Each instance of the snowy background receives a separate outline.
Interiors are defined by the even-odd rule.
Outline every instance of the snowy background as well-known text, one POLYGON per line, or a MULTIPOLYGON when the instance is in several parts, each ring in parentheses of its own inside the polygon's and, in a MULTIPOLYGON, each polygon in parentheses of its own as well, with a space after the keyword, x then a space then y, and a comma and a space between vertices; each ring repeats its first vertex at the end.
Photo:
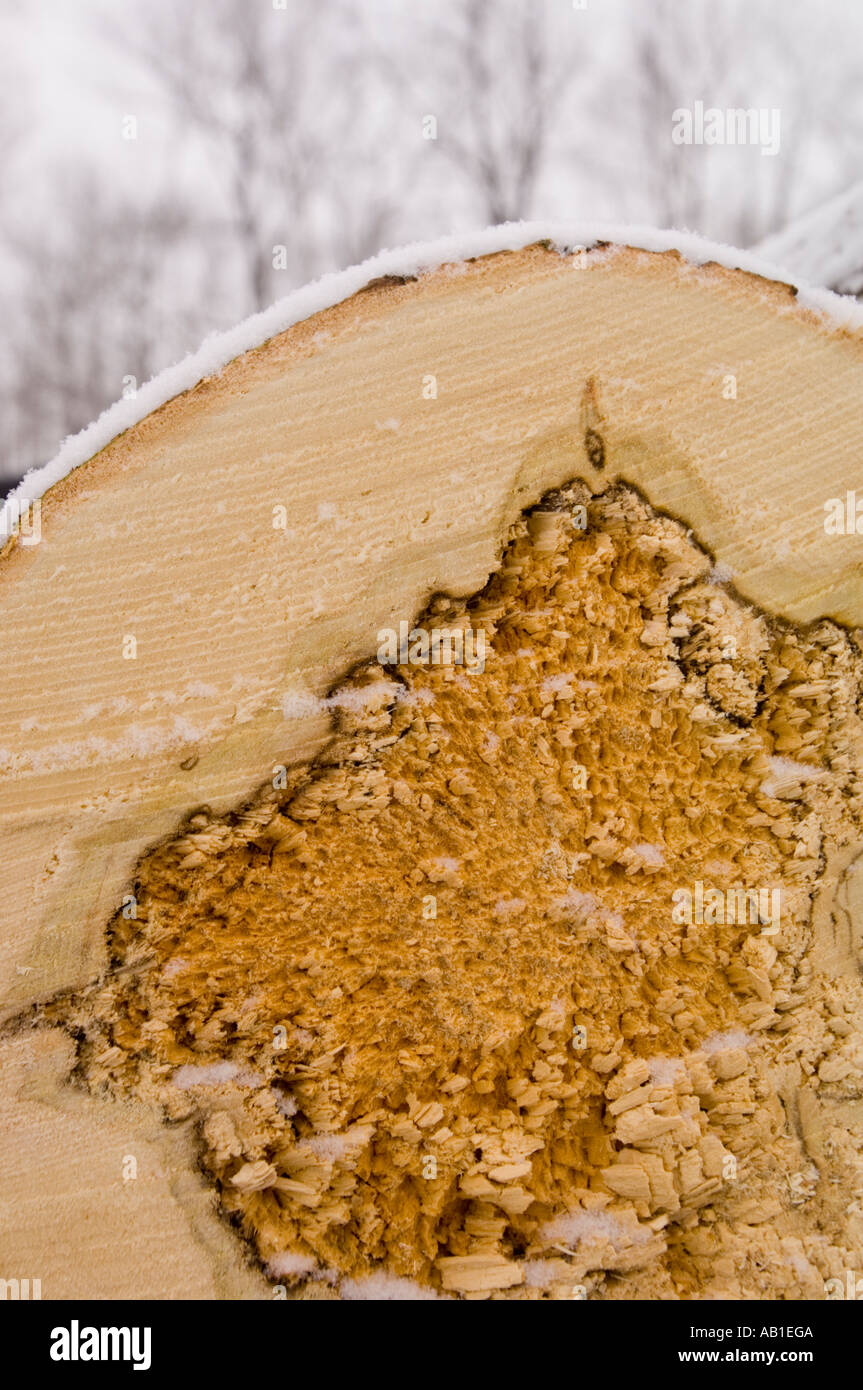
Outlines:
POLYGON ((383 248, 513 219, 633 222, 682 227, 765 254, 815 283, 856 293, 863 285, 863 6, 840 0, 441 0, 51 0, 6 0, 0 19, 0 155, 4 172, 0 238, 0 276, 4 305, 0 377, 5 446, 0 457, 0 491, 56 453, 59 440, 219 330, 326 271, 349 265, 383 248), (675 145, 672 112, 695 105, 779 110, 782 140, 774 157, 754 145, 675 145))

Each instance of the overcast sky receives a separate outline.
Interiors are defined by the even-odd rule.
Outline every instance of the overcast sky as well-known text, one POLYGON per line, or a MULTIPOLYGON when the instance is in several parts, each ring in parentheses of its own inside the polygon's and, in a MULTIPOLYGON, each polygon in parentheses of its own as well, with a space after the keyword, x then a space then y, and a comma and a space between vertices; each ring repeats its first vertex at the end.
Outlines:
MULTIPOLYGON (((177 145, 163 94, 139 65, 100 35, 107 23, 134 33, 146 26, 148 5, 138 0, 7 0, 0 24, 6 58, 0 67, 26 125, 26 174, 32 199, 51 192, 39 175, 39 166, 93 164, 131 192, 168 184, 176 177, 178 156, 184 176, 210 182, 202 162, 177 145), (139 118, 138 142, 123 141, 120 122, 130 112, 139 118)), ((751 35, 761 28, 774 32, 777 50, 786 48, 800 66, 801 87, 808 87, 819 109, 834 107, 835 124, 841 126, 844 105, 848 121, 859 118, 859 105, 849 101, 848 82, 857 79, 863 55, 863 7, 850 0, 818 0, 817 4, 777 0, 751 0, 743 9, 747 22, 731 59, 742 80, 740 95, 745 104, 764 106, 782 105, 786 138, 791 140, 798 103, 751 60, 751 35)), ((592 138, 613 159, 614 133, 620 126, 626 91, 602 85, 601 74, 609 54, 630 42, 633 14, 649 15, 658 0, 589 0, 586 10, 575 9, 570 0, 552 0, 546 6, 583 39, 586 64, 596 81, 590 106, 597 125, 592 138)), ((604 187, 575 175, 563 189, 553 183, 543 189, 544 210, 550 215, 629 217, 633 206, 622 167, 619 185, 604 187)), ((436 7, 411 0, 364 0, 363 9, 378 42, 385 44, 395 18, 409 23, 412 15, 433 13, 436 7)), ((830 139, 824 139, 818 166, 810 170, 814 198, 833 191, 841 177, 830 139)), ((715 15, 717 30, 731 0, 682 0, 677 10, 715 15)), ((712 92, 692 90, 697 74, 680 71, 680 102, 711 101, 712 92)), ((758 155, 750 150, 712 151, 714 160, 751 163, 758 155)), ((198 10, 205 24, 208 0, 181 0, 185 7, 198 10)), ((404 110, 404 122, 414 121, 416 112, 404 110)))
POLYGON ((456 35, 471 0, 288 0, 288 12, 275 14, 271 0, 243 0, 235 15, 261 13, 273 39, 300 17, 325 14, 300 75, 310 83, 296 118, 282 117, 301 82, 285 76, 283 103, 277 77, 266 119, 256 127, 250 187, 238 190, 229 157, 206 124, 178 112, 157 72, 133 57, 134 43, 158 39, 168 60, 205 72, 203 95, 218 110, 244 98, 231 89, 231 39, 214 20, 227 0, 6 0, 0 15, 0 147, 4 170, 0 231, 0 278, 7 302, 6 334, 0 342, 0 406, 8 423, 0 483, 51 455, 65 432, 80 428, 113 399, 128 374, 140 379, 303 280, 401 241, 433 237, 494 221, 494 193, 481 184, 490 148, 505 172, 507 216, 683 225, 714 238, 749 245, 863 176, 863 4, 834 0, 591 0, 583 10, 569 0, 487 0, 491 100, 477 103, 479 66, 460 62, 456 35), (779 110, 781 142, 778 154, 766 157, 757 146, 673 148, 673 110, 699 102, 779 110), (525 36, 503 23, 507 13, 516 27, 527 16, 547 36, 547 63, 560 62, 568 80, 541 142, 535 177, 520 194, 513 172, 516 145, 536 106, 523 81, 525 36), (182 52, 172 48, 161 21, 174 14, 192 22, 182 52), (288 267, 276 276, 268 263, 274 243, 288 245, 288 267), (428 112, 439 122, 439 140, 424 141, 420 125, 428 112), (302 170, 301 145, 317 141, 309 169, 302 170), (255 235, 268 264, 254 277, 255 235), (137 139, 123 139, 126 116, 137 119, 137 139))

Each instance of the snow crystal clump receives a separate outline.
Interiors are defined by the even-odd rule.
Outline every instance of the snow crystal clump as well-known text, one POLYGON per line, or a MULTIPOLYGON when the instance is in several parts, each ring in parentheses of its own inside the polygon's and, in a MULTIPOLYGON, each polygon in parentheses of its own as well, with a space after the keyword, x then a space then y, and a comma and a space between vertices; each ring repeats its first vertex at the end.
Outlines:
POLYGON ((519 898, 511 898, 509 899, 501 899, 496 902, 493 909, 493 918, 505 920, 518 915, 527 907, 526 901, 519 898))
POLYGON ((740 1029, 735 1029, 722 1032, 717 1032, 708 1036, 701 1045, 701 1050, 710 1055, 726 1050, 746 1048, 753 1040, 751 1035, 740 1029))
POLYGON ((652 867, 660 868, 664 866, 664 860, 662 852, 658 847, 648 843, 640 843, 632 846, 633 851, 641 858, 644 863, 652 867))
POLYGON ((659 1056, 648 1060, 651 1081, 655 1084, 661 1086, 671 1086, 684 1070, 685 1066, 684 1059, 659 1056))
POLYGON ((553 900, 549 909, 549 917, 553 920, 561 920, 570 919, 576 921, 583 921, 598 908, 597 899, 589 893, 569 888, 565 894, 553 900))
POLYGON ((343 1299, 350 1301, 430 1301, 437 1300, 438 1296, 434 1290, 419 1285, 409 1279, 387 1274, 382 1272, 377 1272, 363 1278, 343 1280, 340 1286, 340 1292, 343 1299))
POLYGON ((764 795, 770 796, 785 783, 790 780, 797 781, 807 781, 819 776, 819 769, 810 765, 801 763, 785 757, 770 757, 769 762, 770 775, 761 784, 761 790, 764 795))
POLYGON ((651 1239, 653 1233, 639 1224, 635 1218, 625 1222, 617 1213, 609 1211, 587 1211, 579 1210, 559 1216, 544 1225, 541 1230, 543 1240, 565 1243, 571 1245, 597 1238, 609 1240, 616 1248, 634 1243, 643 1243, 651 1239))
POLYGON ((306 692, 289 692, 284 694, 281 701, 281 708, 284 719, 299 719, 337 709, 344 709, 361 714, 376 701, 383 703, 394 703, 403 699, 403 687, 396 682, 379 681, 354 689, 345 689, 327 697, 319 697, 306 692))
POLYGON ((549 695, 563 693, 572 695, 572 676, 566 673, 562 673, 555 676, 546 678, 542 683, 540 689, 540 695, 543 700, 548 700, 549 695))
POLYGON ((561 1272, 560 1263, 552 1260, 534 1259, 525 1262, 522 1266, 525 1285, 531 1287, 545 1287, 561 1279, 561 1272))
POLYGON ((270 1258, 267 1264, 267 1270, 271 1277, 275 1278, 311 1276, 319 1272, 319 1266, 314 1257, 292 1252, 283 1252, 270 1258))
POLYGON ((708 577, 709 581, 715 584, 723 584, 730 583, 733 578, 733 571, 727 564, 720 562, 714 564, 709 572, 708 577))
POLYGON ((186 1090, 196 1086, 218 1086, 232 1081, 243 1086, 258 1085, 263 1079, 251 1070, 242 1070, 233 1062, 218 1062, 198 1065, 184 1065, 179 1067, 172 1078, 173 1083, 181 1089, 186 1090))

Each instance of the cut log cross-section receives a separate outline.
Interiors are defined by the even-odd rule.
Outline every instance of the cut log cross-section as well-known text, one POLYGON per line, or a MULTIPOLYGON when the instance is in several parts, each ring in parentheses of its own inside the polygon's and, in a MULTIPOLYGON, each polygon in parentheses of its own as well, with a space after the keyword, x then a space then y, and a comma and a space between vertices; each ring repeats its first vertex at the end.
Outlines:
POLYGON ((485 245, 475 260, 389 258, 338 302, 302 300, 217 370, 191 367, 187 385, 39 482, 38 534, 12 536, 0 560, 5 652, 0 681, 0 1017, 2 1170, 21 1174, 1 1195, 0 1277, 40 1277, 47 1296, 267 1296, 266 1276, 321 1293, 313 1271, 334 1268, 346 1294, 377 1269, 448 1294, 518 1297, 568 1290, 613 1269, 649 1292, 702 1296, 685 1282, 700 1257, 735 1277, 735 1220, 772 1222, 765 1151, 798 1180, 783 1208, 787 1282, 739 1285, 737 1296, 814 1297, 859 1247, 859 981, 863 636, 863 476, 863 331, 800 303, 792 287, 711 259, 603 243, 590 251, 485 245), (406 1011, 387 991, 404 963, 386 932, 363 948, 364 904, 342 885, 366 876, 382 904, 410 889, 419 915, 403 939, 434 929, 438 947, 413 984, 437 997, 417 1046, 363 1062, 360 993, 370 987, 381 1035, 406 1011), (674 917, 675 891, 712 877, 724 892, 782 884, 787 934, 777 942, 763 915, 722 946, 700 939, 716 916, 674 917), (377 1159, 396 1173, 414 1160, 436 1198, 415 1212, 384 1183, 374 1208, 349 1195, 374 1131, 377 1159), (407 654, 422 614, 464 634, 482 629, 488 648, 450 669, 407 654), (633 829, 611 792, 660 756, 669 799, 633 829), (674 1261, 669 1230, 686 1231, 712 1202, 726 1202, 715 1230, 690 1241, 688 1275, 674 1261), (490 800, 504 787, 523 837, 499 862, 490 800), (212 935, 229 894, 246 906, 242 937, 212 935), (470 726, 439 785, 416 771, 470 726), (296 1048, 293 1090, 261 1060, 267 1048, 296 1048), (782 1041, 802 1008, 812 1037, 805 1064, 782 1041), (207 1183, 244 1229, 248 1254, 214 1213, 207 1183), (830 1170, 845 1204, 809 1192, 830 1170), (732 1174, 752 1164, 748 1216, 732 1174), (483 941, 484 967, 469 964, 470 920, 483 941), (507 1089, 513 1118, 501 1127, 489 1108, 507 1089), (255 1001, 258 1044, 244 1039, 243 1011, 255 1001), (501 769, 497 750, 511 738, 519 763, 501 769), (60 1141, 69 1183, 53 1197, 60 1141), (253 1100, 261 1141, 243 1139, 253 1100), (299 929, 315 920, 329 957, 299 929), (269 921, 275 897, 301 906, 269 921), (482 967, 500 996, 475 987, 482 967), (210 990, 209 1016, 191 1015, 210 990))

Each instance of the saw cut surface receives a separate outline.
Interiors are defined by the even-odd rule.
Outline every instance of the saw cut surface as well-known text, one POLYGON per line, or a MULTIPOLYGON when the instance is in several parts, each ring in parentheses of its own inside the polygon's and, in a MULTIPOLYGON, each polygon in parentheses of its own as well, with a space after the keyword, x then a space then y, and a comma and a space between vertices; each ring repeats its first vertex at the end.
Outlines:
POLYGON ((205 347, 68 443, 31 482, 41 509, 0 553, 0 1057, 4 1168, 19 1165, 0 1202, 0 1278, 43 1278, 42 1297, 271 1297, 468 1296, 818 1297, 859 1265, 861 1088, 859 965, 863 943, 859 760, 863 537, 860 307, 776 282, 767 266, 687 237, 519 227, 394 253, 305 290, 205 347), (422 664, 434 650, 411 630, 464 624, 462 664, 422 664))
POLYGON ((731 589, 685 528, 621 484, 599 496, 573 482, 515 521, 491 580, 470 599, 435 598, 407 632, 379 632, 379 654, 330 693, 338 731, 315 759, 284 768, 246 808, 227 814, 192 806, 180 830, 142 858, 134 875, 135 917, 118 911, 108 930, 109 977, 46 1011, 79 1038, 78 1074, 93 1093, 156 1105, 170 1121, 191 1121, 220 1204, 271 1281, 310 1297, 382 1287, 469 1298, 670 1297, 811 1298, 863 1257, 858 941, 832 931, 862 841, 863 659, 858 641, 831 620, 804 629, 766 614, 731 589))
POLYGON ((863 623, 863 535, 825 533, 825 502, 853 491, 863 440, 859 409, 860 339, 798 307, 789 288, 733 270, 615 245, 566 256, 539 245, 438 269, 413 281, 378 284, 283 331, 136 422, 42 497, 39 544, 8 543, 0 562, 4 657, 0 674, 0 1021, 60 989, 87 983, 105 966, 101 932, 143 848, 171 832, 190 805, 202 802, 226 812, 262 780, 262 768, 310 756, 327 734, 322 714, 284 719, 284 697, 321 697, 349 667, 373 653, 378 629, 412 619, 435 591, 469 594, 484 585, 515 518, 551 488, 580 475, 596 490, 622 479, 689 524, 750 599, 793 620, 863 623))

